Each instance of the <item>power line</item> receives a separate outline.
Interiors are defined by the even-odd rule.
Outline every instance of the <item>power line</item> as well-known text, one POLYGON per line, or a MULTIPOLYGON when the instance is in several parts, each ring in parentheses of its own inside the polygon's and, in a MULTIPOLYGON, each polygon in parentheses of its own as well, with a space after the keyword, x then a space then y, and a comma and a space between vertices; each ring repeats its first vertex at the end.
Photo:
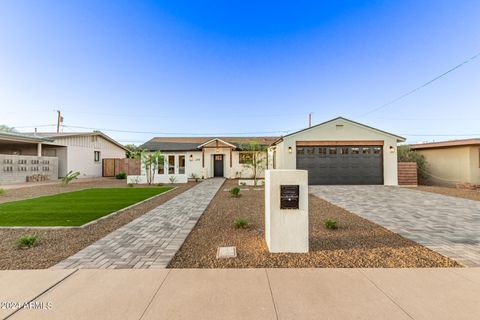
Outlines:
POLYGON ((444 137, 453 136, 479 136, 480 138, 480 133, 474 134, 417 134, 411 134, 401 133, 398 135, 407 136, 430 136, 437 137, 446 136, 444 137))
POLYGON ((443 77, 475 59, 480 56, 480 52, 445 72, 434 78, 415 88, 380 106, 360 115, 359 116, 359 117, 363 117, 367 115, 375 112, 385 108, 393 104, 418 91, 443 77))
POLYGON ((78 126, 66 125, 62 125, 63 127, 68 128, 75 128, 91 130, 96 130, 110 132, 128 133, 137 134, 141 134, 164 135, 183 135, 200 136, 231 135, 268 134, 276 134, 280 133, 284 134, 295 131, 299 130, 301 129, 293 130, 289 130, 254 132, 240 132, 218 133, 213 134, 211 133, 200 133, 178 132, 166 132, 144 131, 122 130, 118 129, 98 128, 78 126))
POLYGON ((37 125, 21 126, 17 126, 13 127, 16 129, 31 128, 50 127, 55 126, 56 126, 56 124, 50 124, 46 125, 37 125))
MULTIPOLYGON (((69 110, 62 110, 62 114, 81 114, 112 117, 145 118, 177 119, 180 118, 184 119, 187 118, 193 119, 206 118, 211 118, 211 115, 205 114, 192 115, 186 114, 173 115, 151 114, 128 114, 112 113, 96 112, 69 110)), ((284 117, 301 116, 305 116, 305 113, 272 113, 268 114, 255 114, 255 118, 261 118, 284 117)), ((244 113, 242 114, 235 114, 227 113, 229 114, 215 115, 215 118, 251 118, 253 115, 244 113)), ((18 112, 15 114, 27 114, 32 112, 28 111, 24 112, 18 112)), ((42 113, 47 113, 47 111, 35 111, 42 113)), ((170 107, 165 109, 171 109, 170 107)))

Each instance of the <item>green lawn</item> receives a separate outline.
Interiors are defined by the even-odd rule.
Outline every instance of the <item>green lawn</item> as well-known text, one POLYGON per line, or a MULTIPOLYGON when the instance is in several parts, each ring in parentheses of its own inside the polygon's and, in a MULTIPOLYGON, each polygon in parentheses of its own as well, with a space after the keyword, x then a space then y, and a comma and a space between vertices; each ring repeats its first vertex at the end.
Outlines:
POLYGON ((171 189, 168 187, 155 187, 153 188, 96 188, 41 197, 25 200, 11 202, 0 204, 0 226, 79 226, 143 200, 171 189))

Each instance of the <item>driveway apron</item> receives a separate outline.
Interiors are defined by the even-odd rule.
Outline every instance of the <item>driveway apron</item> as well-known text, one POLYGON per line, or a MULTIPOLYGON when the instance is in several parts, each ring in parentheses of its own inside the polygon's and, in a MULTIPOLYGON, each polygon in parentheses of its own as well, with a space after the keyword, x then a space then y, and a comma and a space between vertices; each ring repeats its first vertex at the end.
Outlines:
POLYGON ((453 259, 466 266, 480 266, 480 201, 476 201, 414 190, 397 187, 385 186, 310 186, 310 193, 371 221, 416 242, 453 259))
POLYGON ((52 267, 57 269, 70 268, 101 268, 118 269, 141 268, 165 268, 181 246, 188 235, 223 183, 225 179, 221 178, 215 178, 207 180, 192 188, 118 229, 72 256, 52 267))

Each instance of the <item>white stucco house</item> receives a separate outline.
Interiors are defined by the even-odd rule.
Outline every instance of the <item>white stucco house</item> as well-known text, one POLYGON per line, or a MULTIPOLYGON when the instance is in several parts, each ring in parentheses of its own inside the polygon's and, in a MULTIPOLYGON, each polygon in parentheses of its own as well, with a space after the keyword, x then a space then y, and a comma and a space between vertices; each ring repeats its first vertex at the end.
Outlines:
POLYGON ((12 133, 0 132, 0 164, 2 168, 0 172, 0 183, 12 183, 25 182, 29 176, 46 176, 50 181, 66 175, 69 171, 80 172, 79 178, 102 177, 102 158, 125 158, 126 148, 118 142, 101 132, 65 133, 12 133))
MULTIPOLYGON (((168 183, 173 175, 176 183, 187 182, 192 175, 202 178, 218 177, 233 178, 250 178, 252 174, 250 167, 245 165, 250 156, 249 152, 241 149, 241 144, 254 141, 268 148, 265 157, 265 169, 308 169, 309 184, 375 184, 398 185, 397 168, 397 143, 404 142, 405 138, 340 117, 339 117, 282 137, 155 137, 139 147, 149 151, 160 151, 164 156, 164 163, 160 164, 155 176, 154 183, 168 183)), ((145 169, 140 176, 129 176, 129 182, 145 183, 145 169)), ((263 172, 259 172, 259 176, 263 177, 263 172)))
MULTIPOLYGON (((154 183, 169 183, 171 178, 174 178, 176 183, 183 183, 187 182, 189 178, 196 177, 204 179, 214 177, 224 177, 232 179, 237 178, 252 178, 252 167, 246 164, 250 158, 252 154, 241 149, 242 145, 253 141, 266 148, 279 137, 155 137, 140 146, 141 149, 153 152, 160 151, 164 157, 164 163, 159 165, 154 178, 154 183)), ((128 182, 135 183, 145 183, 146 179, 145 168, 142 166, 141 175, 137 176, 128 176, 128 182)), ((264 154, 263 169, 259 167, 256 177, 263 177, 267 165, 266 152, 264 154)))

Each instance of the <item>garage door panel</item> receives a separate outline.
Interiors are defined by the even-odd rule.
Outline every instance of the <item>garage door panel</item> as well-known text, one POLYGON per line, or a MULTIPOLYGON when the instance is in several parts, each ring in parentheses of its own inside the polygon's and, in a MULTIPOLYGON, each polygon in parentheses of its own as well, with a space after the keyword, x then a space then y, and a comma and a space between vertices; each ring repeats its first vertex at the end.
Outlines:
POLYGON ((383 184, 383 169, 382 146, 356 146, 352 147, 346 146, 324 146, 320 147, 301 148, 301 152, 297 152, 297 169, 308 169, 309 184, 341 184, 345 185, 352 184, 383 184))

